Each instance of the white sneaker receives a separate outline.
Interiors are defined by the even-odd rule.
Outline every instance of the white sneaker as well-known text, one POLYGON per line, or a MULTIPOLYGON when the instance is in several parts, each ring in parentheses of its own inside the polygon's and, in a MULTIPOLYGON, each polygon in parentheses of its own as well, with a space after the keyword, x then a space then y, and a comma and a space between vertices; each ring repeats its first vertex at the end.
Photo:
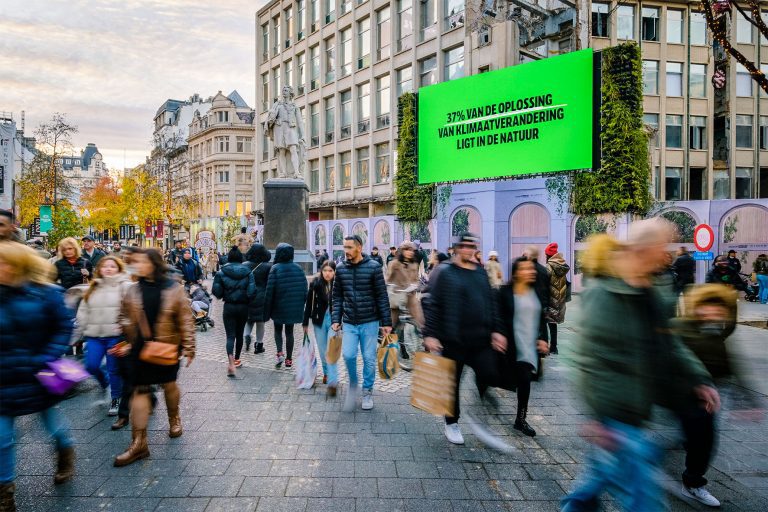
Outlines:
POLYGON ((448 440, 452 443, 458 445, 464 445, 464 439, 461 432, 458 423, 452 424, 445 424, 445 435, 448 440))
POLYGON ((112 400, 111 403, 110 407, 108 411, 108 416, 115 416, 118 414, 120 403, 120 399, 118 398, 112 400))
POLYGON ((358 387, 349 387, 346 395, 342 410, 345 412, 353 412, 355 408, 358 394, 358 387))
POLYGON ((372 394, 372 390, 364 390, 362 398, 362 410, 372 410, 374 406, 373 396, 372 394))
POLYGON ((696 500, 710 507, 720 507, 721 503, 704 487, 693 488, 682 485, 682 495, 696 500))

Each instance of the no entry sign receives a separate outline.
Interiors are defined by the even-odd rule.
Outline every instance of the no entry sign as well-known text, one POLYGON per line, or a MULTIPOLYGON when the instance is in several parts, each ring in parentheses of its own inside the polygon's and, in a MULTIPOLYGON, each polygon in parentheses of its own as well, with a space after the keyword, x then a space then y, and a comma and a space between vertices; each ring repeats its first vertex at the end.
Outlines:
POLYGON ((714 232, 710 225, 704 224, 699 224, 694 230, 694 244, 698 251, 703 252, 709 251, 714 243, 714 232))

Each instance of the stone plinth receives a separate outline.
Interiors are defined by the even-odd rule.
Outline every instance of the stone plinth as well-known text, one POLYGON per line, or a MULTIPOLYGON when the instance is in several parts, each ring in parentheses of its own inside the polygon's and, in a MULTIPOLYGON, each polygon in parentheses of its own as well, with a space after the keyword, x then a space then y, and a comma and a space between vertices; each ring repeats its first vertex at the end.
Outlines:
POLYGON ((281 179, 269 179, 264 185, 264 228, 263 243, 270 251, 274 251, 277 245, 282 242, 292 245, 295 250, 295 262, 300 264, 310 274, 313 270, 314 259, 308 251, 307 244, 308 196, 309 189, 302 179, 281 179))

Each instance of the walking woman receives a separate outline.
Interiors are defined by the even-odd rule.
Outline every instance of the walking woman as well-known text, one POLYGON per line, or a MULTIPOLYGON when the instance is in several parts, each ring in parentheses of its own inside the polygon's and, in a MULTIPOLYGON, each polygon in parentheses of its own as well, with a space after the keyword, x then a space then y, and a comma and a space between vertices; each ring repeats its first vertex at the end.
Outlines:
POLYGON ((547 273, 549 274, 550 291, 548 304, 544 304, 545 310, 545 315, 549 329, 550 341, 550 353, 554 354, 558 354, 557 337, 557 325, 563 323, 565 318, 568 285, 566 276, 570 269, 563 256, 558 249, 558 244, 553 242, 548 245, 545 250, 545 254, 547 259, 546 264, 547 273))
POLYGON ((132 283, 126 273, 124 264, 119 258, 110 255, 102 257, 97 264, 94 278, 80 303, 77 315, 77 323, 84 336, 86 369, 94 376, 105 391, 110 387, 111 399, 108 416, 117 416, 122 394, 122 382, 118 366, 118 359, 112 352, 115 346, 122 340, 122 330, 118 320, 124 296, 132 283), (102 367, 102 361, 106 356, 106 374, 102 367))
POLYGON ((166 266, 160 253, 153 249, 137 251, 132 261, 138 280, 137 284, 128 288, 121 311, 121 324, 128 343, 117 355, 124 355, 129 351, 134 365, 134 392, 130 406, 130 415, 132 427, 132 441, 128 449, 114 460, 114 466, 125 466, 150 455, 147 440, 147 427, 151 410, 151 385, 159 385, 163 387, 169 422, 169 438, 182 436, 182 425, 179 413, 180 390, 176 382, 179 368, 178 355, 186 357, 186 367, 190 366, 195 355, 194 329, 187 296, 182 285, 166 277, 166 266), (177 347, 173 364, 157 364, 161 358, 155 358, 155 362, 146 362, 159 346, 171 344, 177 347))
POLYGON ((284 361, 286 368, 292 367, 292 353, 294 345, 294 325, 303 322, 304 301, 307 291, 307 281, 303 269, 293 262, 294 249, 290 244, 281 243, 276 247, 274 264, 270 270, 265 296, 265 320, 272 319, 274 323, 275 340, 277 351, 275 368, 280 368, 284 361), (283 353, 283 332, 285 333, 286 353, 283 353))
POLYGON ((536 432, 526 421, 531 385, 531 381, 537 379, 541 369, 541 356, 548 353, 547 327, 544 315, 544 307, 541 296, 537 295, 535 287, 537 273, 533 262, 525 258, 518 258, 512 264, 510 282, 501 288, 499 294, 499 313, 503 323, 503 334, 508 339, 506 356, 514 366, 517 385, 518 406, 514 428, 531 437, 535 436, 536 432))
POLYGON ((246 351, 250 349, 251 342, 254 341, 254 354, 259 354, 265 351, 263 344, 265 329, 264 304, 269 273, 272 266, 270 262, 271 254, 262 244, 253 244, 245 255, 246 262, 244 264, 250 268, 253 277, 249 291, 248 316, 244 332, 245 338, 246 351), (255 327, 255 340, 252 338, 255 327))
POLYGON ((240 359, 243 343, 244 330, 248 318, 249 288, 249 283, 252 279, 250 268, 243 264, 243 253, 234 245, 228 255, 227 262, 215 276, 212 291, 214 296, 224 301, 223 320, 226 336, 226 349, 228 357, 228 365, 227 374, 230 378, 235 376, 235 369, 242 366, 240 359))
POLYGON ((405 240, 400 246, 397 253, 397 258, 391 261, 387 270, 386 281, 389 287, 390 307, 393 325, 402 340, 402 328, 399 324, 400 307, 405 306, 411 316, 415 318, 419 325, 423 325, 423 316, 413 291, 419 282, 419 264, 416 258, 416 244, 405 240))
POLYGON ((0 429, 0 511, 15 511, 14 493, 15 489, 15 440, 14 423, 17 416, 40 413, 43 426, 55 441, 58 460, 54 483, 61 484, 73 477, 75 453, 69 430, 58 409, 54 407, 61 397, 49 393, 36 378, 37 373, 47 368, 47 363, 55 361, 65 354, 72 333, 74 312, 65 305, 63 289, 49 283, 54 271, 50 264, 41 258, 31 249, 21 244, 8 241, 0 241, 0 342, 0 429))
POLYGON ((331 329, 332 294, 336 265, 331 261, 324 261, 319 274, 310 285, 305 304, 303 326, 304 333, 308 334, 309 320, 312 320, 315 338, 319 351, 324 376, 323 383, 328 385, 327 395, 333 397, 337 395, 338 379, 337 363, 327 363, 326 354, 328 347, 328 340, 332 336, 331 329))
POLYGON ((64 289, 69 289, 77 285, 87 283, 92 274, 93 269, 91 262, 87 259, 82 257, 82 252, 78 242, 73 238, 69 237, 61 240, 58 245, 58 258, 54 263, 57 273, 56 280, 64 289))

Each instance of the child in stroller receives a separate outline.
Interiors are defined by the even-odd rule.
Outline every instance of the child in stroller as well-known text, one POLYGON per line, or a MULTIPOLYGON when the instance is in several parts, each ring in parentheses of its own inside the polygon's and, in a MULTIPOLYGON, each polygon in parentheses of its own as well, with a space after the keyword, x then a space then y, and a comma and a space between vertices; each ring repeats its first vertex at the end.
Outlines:
POLYGON ((195 326, 200 327, 202 331, 207 331, 208 326, 214 327, 214 322, 210 317, 211 297, 207 290, 201 284, 193 283, 189 288, 189 295, 191 302, 191 306, 194 316, 195 326))

